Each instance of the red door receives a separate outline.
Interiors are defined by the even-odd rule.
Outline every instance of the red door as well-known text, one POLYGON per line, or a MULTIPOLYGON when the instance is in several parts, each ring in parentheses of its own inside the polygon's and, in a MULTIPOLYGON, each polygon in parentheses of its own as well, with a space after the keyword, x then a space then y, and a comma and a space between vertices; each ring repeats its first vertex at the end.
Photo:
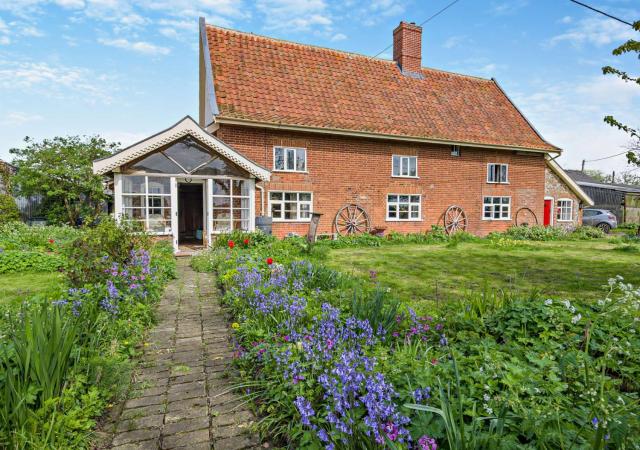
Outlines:
POLYGON ((553 201, 550 199, 545 199, 544 202, 544 227, 549 226, 551 225, 551 221, 552 205, 553 201))

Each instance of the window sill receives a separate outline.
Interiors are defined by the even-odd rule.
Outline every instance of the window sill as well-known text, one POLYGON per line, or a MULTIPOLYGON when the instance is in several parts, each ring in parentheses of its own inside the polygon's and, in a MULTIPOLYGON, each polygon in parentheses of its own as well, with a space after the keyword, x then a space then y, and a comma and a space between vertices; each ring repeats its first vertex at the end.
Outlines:
POLYGON ((511 183, 507 181, 508 182, 495 182, 487 181, 487 184, 504 185, 508 185, 511 183))
POLYGON ((273 169, 272 172, 275 173, 294 173, 307 174, 309 173, 308 170, 303 171, 293 170, 281 170, 273 169))
POLYGON ((571 223, 575 221, 573 219, 565 220, 556 219, 556 222, 559 223, 571 223))
POLYGON ((309 223, 312 221, 309 219, 293 219, 289 220, 283 219, 272 219, 272 223, 309 223))
POLYGON ((409 179, 418 179, 421 177, 417 176, 409 176, 395 175, 391 175, 391 178, 409 179))
POLYGON ((400 219, 386 218, 385 221, 388 222, 421 222, 424 220, 422 219, 400 219))
POLYGON ((482 220, 485 221, 510 221, 512 220, 511 217, 507 218, 487 218, 483 217, 482 220))

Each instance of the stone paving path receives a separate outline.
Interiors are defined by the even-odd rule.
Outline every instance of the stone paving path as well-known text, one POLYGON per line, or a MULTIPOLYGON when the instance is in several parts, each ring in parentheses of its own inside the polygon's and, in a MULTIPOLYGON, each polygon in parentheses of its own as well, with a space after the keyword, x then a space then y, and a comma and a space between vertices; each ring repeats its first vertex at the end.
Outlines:
POLYGON ((103 431, 107 435, 105 448, 116 450, 181 449, 198 450, 202 449, 231 450, 261 448, 259 438, 249 430, 255 419, 243 400, 230 390, 233 384, 238 382, 231 367, 232 351, 229 344, 229 327, 219 303, 219 294, 212 275, 197 273, 191 269, 187 258, 179 258, 178 263, 178 278, 169 283, 157 311, 158 323, 150 332, 142 359, 133 379, 127 401, 113 408, 103 431))

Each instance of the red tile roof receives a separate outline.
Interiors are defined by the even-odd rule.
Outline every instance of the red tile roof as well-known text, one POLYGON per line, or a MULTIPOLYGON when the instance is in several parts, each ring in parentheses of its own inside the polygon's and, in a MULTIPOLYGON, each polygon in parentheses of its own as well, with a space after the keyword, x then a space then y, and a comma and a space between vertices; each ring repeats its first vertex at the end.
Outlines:
POLYGON ((403 75, 394 62, 340 51, 283 41, 208 25, 206 30, 212 66, 216 99, 221 119, 236 119, 263 123, 351 131, 420 139, 495 146, 504 146, 555 151, 559 150, 542 139, 494 81, 425 68, 421 71, 423 80, 403 75))

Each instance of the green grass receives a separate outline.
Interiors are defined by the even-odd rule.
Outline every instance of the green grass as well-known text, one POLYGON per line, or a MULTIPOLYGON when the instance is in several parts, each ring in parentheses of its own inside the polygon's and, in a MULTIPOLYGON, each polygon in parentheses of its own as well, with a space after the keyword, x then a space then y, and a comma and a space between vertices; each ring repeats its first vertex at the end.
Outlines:
POLYGON ((4 274, 0 275, 0 308, 9 306, 9 307, 21 304, 23 300, 26 300, 34 296, 40 296, 49 297, 56 299, 65 287, 65 279, 63 274, 59 272, 44 272, 42 273, 20 273, 4 274))
POLYGON ((627 282, 640 286, 640 252, 621 251, 619 246, 604 240, 591 241, 527 242, 523 248, 496 248, 488 242, 464 243, 452 248, 444 245, 393 245, 378 247, 333 249, 329 252, 327 262, 331 267, 363 277, 370 277, 370 270, 377 271, 377 278, 383 285, 391 288, 401 300, 418 303, 422 300, 443 301, 462 297, 472 292, 503 290, 520 295, 538 294, 552 297, 597 299, 603 295, 602 287, 608 279, 618 274, 623 276, 627 282))

